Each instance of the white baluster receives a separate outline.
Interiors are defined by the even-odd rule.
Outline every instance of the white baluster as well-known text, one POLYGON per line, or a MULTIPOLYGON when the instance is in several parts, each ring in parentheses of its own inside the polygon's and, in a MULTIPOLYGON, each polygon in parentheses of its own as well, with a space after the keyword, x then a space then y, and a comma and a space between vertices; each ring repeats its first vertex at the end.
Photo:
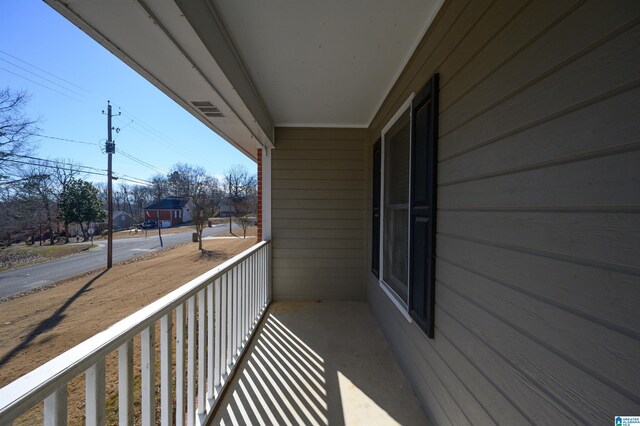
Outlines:
POLYGON ((222 278, 218 278, 214 284, 215 298, 214 302, 215 304, 215 312, 214 355, 214 366, 213 381, 214 388, 220 385, 221 367, 221 348, 224 344, 223 337, 221 334, 221 322, 223 317, 221 312, 224 307, 222 300, 222 278))
POLYGON ((100 359, 86 371, 86 399, 85 403, 86 417, 86 422, 87 426, 99 426, 104 425, 105 421, 105 364, 104 359, 100 359))
POLYGON ((185 404, 185 321, 184 304, 181 304, 176 307, 176 425, 180 426, 184 424, 185 414, 184 410, 185 404))
POLYGON ((141 397, 142 401, 141 408, 141 419, 143 425, 151 425, 155 424, 155 325, 153 324, 142 330, 141 335, 141 397))
POLYGON ((227 342, 228 328, 227 324, 228 310, 228 300, 227 277, 227 273, 220 278, 220 289, 221 293, 220 310, 220 329, 221 333, 220 338, 220 360, 219 369, 220 379, 226 373, 227 353, 227 342))
POLYGON ((232 362, 233 333, 232 321, 233 317, 233 291, 232 270, 226 273, 227 280, 226 284, 227 290, 227 305, 226 328, 227 332, 226 341, 226 356, 224 369, 225 373, 228 371, 228 367, 232 362))
POLYGON ((161 318, 160 351, 161 363, 160 367, 161 393, 161 425, 171 426, 173 422, 172 396, 173 392, 172 367, 172 321, 171 312, 161 318))
POLYGON ((245 283, 246 285, 245 269, 246 265, 244 261, 240 264, 239 275, 239 300, 240 310, 239 327, 240 331, 239 336, 239 347, 242 348, 244 340, 245 335, 246 307, 246 302, 245 283))
POLYGON ((207 398, 213 399, 214 395, 215 353, 214 347, 216 343, 214 339, 215 329, 215 311, 214 306, 215 282, 209 285, 207 289, 207 398))
POLYGON ((119 407, 118 412, 120 424, 133 424, 133 341, 129 340, 119 347, 118 354, 118 389, 119 407))
POLYGON ((64 385, 55 391, 44 400, 44 426, 67 426, 67 398, 68 394, 66 382, 64 385))
POLYGON ((240 345, 241 336, 240 323, 241 323, 240 319, 241 315, 240 310, 241 305, 240 286, 240 273, 239 266, 234 267, 234 293, 235 305, 234 326, 234 330, 235 336, 234 340, 233 357, 236 358, 240 345))
POLYGON ((194 295, 187 300, 188 309, 187 318, 187 328, 188 336, 187 340, 188 344, 187 357, 187 422, 188 426, 191 426, 195 424, 195 383, 196 379, 195 375, 196 349, 196 335, 195 330, 196 326, 195 299, 194 295))
POLYGON ((206 313, 205 309, 206 303, 206 290, 204 289, 198 292, 198 309, 197 313, 198 317, 198 334, 197 349, 198 353, 197 376, 197 414, 204 414, 206 407, 206 379, 205 375, 206 369, 206 332, 206 313))

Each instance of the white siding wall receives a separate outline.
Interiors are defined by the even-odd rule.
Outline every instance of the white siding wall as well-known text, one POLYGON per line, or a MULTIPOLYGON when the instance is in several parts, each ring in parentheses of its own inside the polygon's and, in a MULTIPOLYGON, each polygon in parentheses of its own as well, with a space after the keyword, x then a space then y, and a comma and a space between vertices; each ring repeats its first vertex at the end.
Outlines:
POLYGON ((364 272, 365 220, 364 222, 366 180, 365 175, 366 129, 291 129, 277 128, 276 133, 276 149, 272 150, 272 224, 273 246, 273 290, 274 300, 365 300, 364 272))
POLYGON ((380 290, 374 277, 367 268, 369 303, 429 415, 438 424, 612 424, 614 415, 639 415, 640 406, 640 1, 528 1, 520 0, 475 1, 453 0, 446 3, 369 128, 368 180, 371 176, 371 147, 383 127, 411 92, 419 90, 435 71, 441 73, 435 340, 426 339, 417 326, 408 323, 380 290))

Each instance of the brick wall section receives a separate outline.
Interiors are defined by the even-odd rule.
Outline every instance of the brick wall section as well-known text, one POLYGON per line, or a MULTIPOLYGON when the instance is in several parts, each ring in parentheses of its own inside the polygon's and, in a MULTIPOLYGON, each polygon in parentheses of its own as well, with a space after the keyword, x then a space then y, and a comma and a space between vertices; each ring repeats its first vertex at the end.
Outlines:
POLYGON ((257 154, 258 161, 257 170, 258 181, 257 206, 257 240, 262 242, 262 149, 258 149, 257 154))

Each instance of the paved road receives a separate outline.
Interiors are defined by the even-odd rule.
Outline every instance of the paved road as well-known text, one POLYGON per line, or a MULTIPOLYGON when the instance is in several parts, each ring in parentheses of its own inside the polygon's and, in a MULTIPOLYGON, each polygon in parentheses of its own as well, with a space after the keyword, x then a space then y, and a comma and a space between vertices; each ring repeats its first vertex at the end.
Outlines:
MULTIPOLYGON (((62 279, 106 266, 106 241, 100 240, 92 250, 63 258, 44 263, 27 266, 0 273, 0 298, 2 298, 28 290, 44 286, 62 279)), ((157 234, 157 230, 150 230, 147 238, 135 238, 114 240, 113 247, 113 264, 148 252, 156 251, 161 248, 157 234)), ((165 248, 191 241, 191 232, 163 235, 163 244, 165 248)), ((210 236, 229 231, 228 223, 204 229, 203 236, 210 236)), ((238 227, 234 223, 234 228, 238 227)))

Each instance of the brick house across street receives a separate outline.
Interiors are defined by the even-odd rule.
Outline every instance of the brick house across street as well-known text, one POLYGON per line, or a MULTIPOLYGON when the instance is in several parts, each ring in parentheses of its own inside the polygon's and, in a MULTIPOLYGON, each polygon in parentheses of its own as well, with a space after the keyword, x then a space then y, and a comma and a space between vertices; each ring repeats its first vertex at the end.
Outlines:
POLYGON ((191 214, 190 214, 193 203, 189 200, 178 198, 165 198, 156 203, 150 205, 144 208, 144 221, 154 221, 163 228, 171 227, 182 223, 191 221, 191 214))

